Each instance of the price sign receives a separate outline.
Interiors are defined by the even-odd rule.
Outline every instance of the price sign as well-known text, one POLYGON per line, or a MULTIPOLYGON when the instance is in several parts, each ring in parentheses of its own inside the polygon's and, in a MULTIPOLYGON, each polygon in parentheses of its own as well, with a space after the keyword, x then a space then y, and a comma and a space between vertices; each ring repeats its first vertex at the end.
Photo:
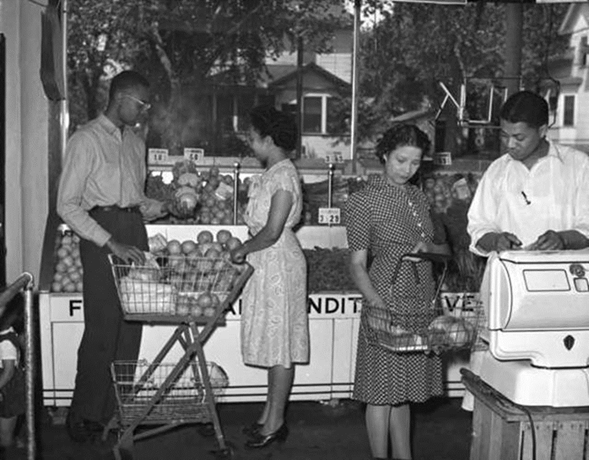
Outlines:
POLYGON ((184 157, 185 159, 193 161, 197 163, 202 161, 204 158, 204 149, 200 148, 184 148, 184 157))
POLYGON ((159 149, 150 148, 148 151, 148 162, 151 164, 163 164, 167 163, 169 154, 167 149, 159 149))
POLYGON ((446 165, 452 165, 452 157, 451 152, 438 152, 434 153, 434 164, 443 166, 446 165))
POLYGON ((344 163, 343 156, 340 152, 335 152, 333 153, 327 154, 325 157, 325 162, 328 163, 344 163))
POLYGON ((339 225, 341 221, 340 214, 340 208, 318 208, 318 223, 324 225, 339 225))

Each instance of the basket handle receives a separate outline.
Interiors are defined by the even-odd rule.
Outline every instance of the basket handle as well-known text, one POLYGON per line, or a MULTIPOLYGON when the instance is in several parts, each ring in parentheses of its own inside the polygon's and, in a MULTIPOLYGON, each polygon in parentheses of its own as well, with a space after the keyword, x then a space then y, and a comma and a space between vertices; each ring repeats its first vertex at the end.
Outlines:
POLYGON ((406 258, 410 257, 415 258, 420 258, 423 260, 427 260, 433 263, 443 263, 443 271, 436 288, 436 297, 438 296, 443 284, 446 274, 448 261, 450 261, 452 257, 450 255, 428 252, 420 252, 418 253, 406 253, 401 256, 397 262, 393 271, 391 286, 391 290, 397 280, 398 274, 403 262, 410 262, 411 264, 416 284, 420 286, 421 282, 417 268, 416 263, 406 258))
POLYGON ((411 265, 415 280, 416 284, 421 284, 418 271, 417 269, 416 262, 407 259, 405 258, 411 254, 405 254, 400 257, 395 266, 392 276, 392 281, 391 285, 393 286, 396 282, 398 277, 399 272, 403 263, 403 262, 407 262, 411 263, 411 265))

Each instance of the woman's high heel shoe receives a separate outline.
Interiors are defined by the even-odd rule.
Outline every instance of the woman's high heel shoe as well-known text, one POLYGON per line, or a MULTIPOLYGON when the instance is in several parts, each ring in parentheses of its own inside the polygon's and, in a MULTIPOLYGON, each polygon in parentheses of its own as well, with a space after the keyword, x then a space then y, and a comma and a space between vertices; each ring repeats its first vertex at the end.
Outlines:
POLYGON ((250 439, 246 441, 246 448, 262 448, 266 447, 274 442, 284 442, 288 435, 288 429, 285 423, 279 429, 272 433, 265 435, 261 434, 259 431, 253 434, 250 439))

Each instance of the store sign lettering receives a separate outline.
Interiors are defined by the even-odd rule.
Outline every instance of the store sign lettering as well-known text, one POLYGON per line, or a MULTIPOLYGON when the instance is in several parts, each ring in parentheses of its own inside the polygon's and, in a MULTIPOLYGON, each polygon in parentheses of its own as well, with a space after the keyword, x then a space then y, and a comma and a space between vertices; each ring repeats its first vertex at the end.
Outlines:
POLYGON ((310 296, 308 299, 308 311, 310 315, 314 313, 327 315, 336 313, 343 314, 350 313, 354 314, 360 312, 361 302, 361 297, 357 296, 343 297, 345 296, 310 296))
MULTIPOLYGON (((323 317, 327 316, 329 317, 341 315, 355 315, 360 313, 362 297, 356 294, 344 295, 346 294, 313 294, 308 297, 307 304, 308 312, 311 317, 315 317, 319 316, 323 317)), ((61 303, 61 307, 56 310, 64 313, 58 315, 62 320, 75 319, 83 320, 83 301, 81 297, 67 299, 63 297, 61 299, 66 301, 61 303), (66 313, 68 319, 62 315, 66 313)), ((228 307, 227 312, 227 316, 240 316, 243 310, 242 299, 240 298, 228 307)))
POLYGON ((78 299, 74 300, 70 300, 69 303, 69 316, 71 317, 75 316, 75 311, 82 311, 82 301, 81 299, 78 299))
POLYGON ((479 301, 479 293, 442 293, 440 297, 442 304, 442 308, 447 311, 452 312, 457 309, 464 311, 474 311, 475 307, 479 301))
MULTIPOLYGON (((355 314, 360 313, 362 296, 354 295, 347 296, 343 295, 312 295, 308 297, 307 305, 308 307, 308 313, 313 316, 320 315, 355 314)), ((241 298, 227 309, 228 315, 241 315, 242 311, 242 300, 241 298)))

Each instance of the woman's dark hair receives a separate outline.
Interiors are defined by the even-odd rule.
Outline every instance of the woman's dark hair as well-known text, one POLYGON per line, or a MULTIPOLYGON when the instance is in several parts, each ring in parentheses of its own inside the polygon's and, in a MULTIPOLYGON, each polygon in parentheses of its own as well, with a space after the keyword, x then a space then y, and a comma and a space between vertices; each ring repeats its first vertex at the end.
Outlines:
POLYGON ((387 130, 377 144, 375 153, 381 164, 385 164, 385 158, 393 151, 400 147, 407 146, 415 147, 421 149, 423 154, 428 152, 431 144, 427 135, 416 126, 411 124, 398 124, 387 130))
POLYGON ((271 106, 257 106, 250 111, 250 123, 254 130, 263 137, 270 136, 277 146, 289 152, 295 149, 297 145, 298 135, 298 130, 294 117, 278 110, 271 106))
POLYGON ((502 107, 500 113, 500 118, 508 122, 513 123, 525 122, 531 127, 538 128, 549 123, 549 110, 547 101, 536 93, 529 91, 520 91, 509 97, 502 107))
POLYGON ((143 87, 148 89, 150 86, 149 82, 144 76, 139 73, 135 71, 128 70, 121 72, 114 77, 111 82, 109 90, 109 100, 113 99, 116 93, 124 91, 138 87, 143 87))

